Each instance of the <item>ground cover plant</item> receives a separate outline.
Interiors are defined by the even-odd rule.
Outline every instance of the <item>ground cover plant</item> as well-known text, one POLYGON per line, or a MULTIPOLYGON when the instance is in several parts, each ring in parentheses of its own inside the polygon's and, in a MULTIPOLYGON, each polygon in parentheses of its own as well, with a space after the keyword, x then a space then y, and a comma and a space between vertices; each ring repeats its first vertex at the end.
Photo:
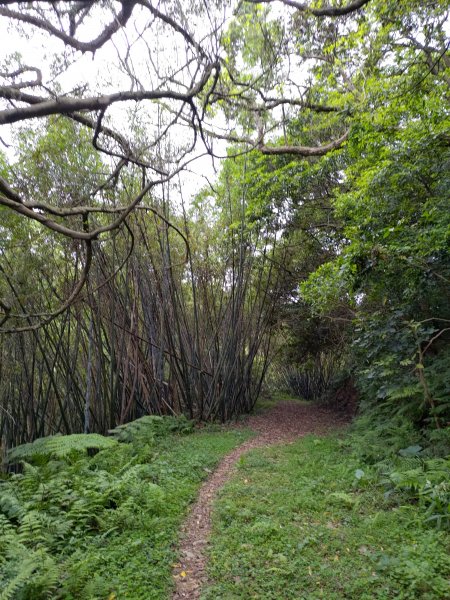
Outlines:
POLYGON ((418 457, 418 447, 401 448, 400 437, 380 456, 372 460, 361 453, 361 437, 356 430, 352 436, 308 436, 289 446, 253 451, 241 460, 235 477, 224 489, 217 503, 213 538, 210 553, 210 578, 213 583, 204 592, 202 600, 273 599, 308 599, 325 598, 329 600, 346 598, 371 599, 436 599, 449 597, 450 545, 445 519, 430 519, 433 513, 448 509, 449 460, 418 457), (431 503, 430 496, 438 497, 440 492, 443 500, 440 507, 431 503))
POLYGON ((145 417, 113 431, 113 437, 89 435, 50 437, 18 448, 11 453, 12 459, 24 461, 23 472, 8 477, 0 483, 0 600, 36 600, 47 598, 73 600, 114 598, 141 599, 160 599, 168 596, 172 583, 172 565, 175 560, 175 545, 179 528, 187 506, 194 498, 200 483, 215 466, 221 457, 248 437, 249 432, 222 429, 195 431, 189 421, 173 418, 145 417))

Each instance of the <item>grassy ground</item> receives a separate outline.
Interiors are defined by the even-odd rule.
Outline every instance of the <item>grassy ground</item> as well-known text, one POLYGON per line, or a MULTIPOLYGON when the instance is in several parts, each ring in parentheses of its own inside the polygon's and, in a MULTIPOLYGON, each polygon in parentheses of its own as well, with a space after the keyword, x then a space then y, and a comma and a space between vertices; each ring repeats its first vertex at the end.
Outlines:
POLYGON ((156 515, 149 510, 147 514, 136 506, 136 511, 130 514, 130 520, 134 524, 112 540, 98 555, 98 544, 94 544, 92 551, 82 559, 93 568, 92 556, 97 558, 94 572, 101 574, 111 590, 116 592, 118 600, 129 598, 135 600, 160 600, 168 596, 172 586, 172 566, 175 561, 175 547, 179 529, 188 505, 195 499, 200 484, 215 467, 221 458, 237 445, 243 442, 249 435, 242 432, 228 431, 227 432, 199 433, 184 437, 173 437, 158 448, 158 455, 152 464, 152 481, 160 487, 163 493, 162 503, 156 515))
POLYGON ((249 436, 247 431, 227 431, 220 430, 206 431, 183 435, 167 432, 154 438, 153 434, 103 450, 93 457, 78 453, 25 467, 25 472, 0 483, 0 599, 5 600, 39 600, 45 598, 72 600, 145 600, 162 600, 170 595, 176 540, 187 506, 196 496, 200 484, 223 456, 249 436))
POLYGON ((302 404, 309 404, 300 398, 288 393, 278 391, 270 394, 266 393, 261 394, 254 408, 253 414, 261 414, 273 408, 278 404, 286 401, 290 402, 294 402, 302 404))
POLYGON ((405 506, 396 498, 386 498, 379 481, 366 478, 360 463, 337 436, 318 438, 311 436, 289 446, 253 451, 241 460, 236 476, 223 490, 216 505, 214 531, 210 553, 210 577, 214 584, 204 592, 203 600, 224 600, 353 599, 420 599, 427 600, 450 597, 449 535, 426 526, 417 507, 409 504, 405 506))
MULTIPOLYGON (((216 504, 210 562, 211 587, 204 592, 203 600, 384 599, 450 599, 449 536, 426 525, 425 517, 447 514, 449 461, 411 456, 421 446, 411 446, 403 459, 398 452, 412 436, 409 430, 400 436, 398 426, 393 426, 397 447, 380 440, 366 422, 363 433, 356 433, 359 451, 349 435, 304 438, 294 444, 253 451, 239 460, 236 476, 224 487, 216 504), (390 489, 383 484, 374 461, 385 455, 387 445, 390 449, 390 489), (410 486, 425 493, 414 496, 416 503, 411 503, 410 486)), ((24 472, 0 482, 0 600, 123 600, 162 600, 170 597, 177 535, 189 503, 196 497, 200 484, 226 453, 252 435, 248 431, 223 429, 219 426, 192 433, 183 421, 167 419, 157 420, 148 428, 137 429, 133 423, 120 433, 122 440, 92 456, 80 451, 28 459, 24 472)), ((70 438, 56 438, 56 445, 63 448, 70 438)))

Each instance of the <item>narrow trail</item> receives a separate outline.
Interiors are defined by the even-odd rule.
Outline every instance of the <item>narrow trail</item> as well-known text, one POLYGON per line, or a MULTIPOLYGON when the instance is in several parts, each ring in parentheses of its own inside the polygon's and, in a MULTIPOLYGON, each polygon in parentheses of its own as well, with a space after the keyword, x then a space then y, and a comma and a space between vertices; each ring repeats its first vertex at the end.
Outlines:
POLYGON ((232 475, 237 461, 244 454, 252 449, 293 442, 298 438, 309 433, 321 434, 345 422, 344 418, 333 412, 308 405, 288 401, 282 402, 266 413, 250 417, 246 424, 257 433, 256 437, 243 443, 223 458, 216 469, 201 487, 199 494, 182 528, 179 549, 179 562, 174 569, 173 574, 176 586, 171 600, 198 600, 207 581, 206 566, 206 550, 211 530, 212 506, 218 492, 232 475))

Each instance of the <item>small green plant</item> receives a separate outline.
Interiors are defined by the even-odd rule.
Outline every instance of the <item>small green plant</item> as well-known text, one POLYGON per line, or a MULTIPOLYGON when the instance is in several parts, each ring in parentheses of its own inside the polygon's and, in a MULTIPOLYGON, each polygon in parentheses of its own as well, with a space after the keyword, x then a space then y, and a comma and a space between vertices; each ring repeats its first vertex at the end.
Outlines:
POLYGON ((449 583, 447 575, 450 571, 450 556, 443 550, 448 542, 444 537, 431 532, 424 532, 417 536, 417 539, 401 546, 399 550, 390 554, 383 553, 374 556, 376 572, 391 579, 393 590, 398 589, 398 598, 410 599, 417 598, 428 600, 440 599, 448 597, 449 589, 449 583))
POLYGON ((417 458, 412 465, 404 461, 398 461, 396 469, 385 474, 384 482, 388 489, 388 493, 393 490, 399 490, 407 493, 410 500, 415 501, 423 508, 426 522, 434 525, 439 529, 450 529, 450 458, 444 458, 423 459, 417 458))

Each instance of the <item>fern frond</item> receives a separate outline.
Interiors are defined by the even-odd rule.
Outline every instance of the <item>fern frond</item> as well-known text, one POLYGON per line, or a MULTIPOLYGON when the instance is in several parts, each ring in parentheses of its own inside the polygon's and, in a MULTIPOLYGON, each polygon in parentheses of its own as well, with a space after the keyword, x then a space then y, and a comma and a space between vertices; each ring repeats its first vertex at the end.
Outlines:
POLYGON ((0 494, 0 511, 5 515, 11 520, 20 520, 20 519, 24 512, 24 508, 22 504, 17 497, 8 491, 7 491, 0 494))
POLYGON ((30 553, 30 552, 17 563, 19 569, 8 582, 0 594, 0 600, 14 600, 20 596, 25 595, 26 598, 42 598, 45 594, 48 598, 52 598, 60 580, 60 570, 53 558, 43 549, 41 548, 30 553))
POLYGON ((1 537, 6 536, 10 534, 15 531, 14 527, 13 526, 5 515, 0 513, 0 535, 1 537))
POLYGON ((20 540, 24 545, 44 543, 45 539, 43 532, 45 524, 44 515, 33 509, 25 514, 20 524, 18 531, 20 540))
POLYGON ((162 437, 170 433, 174 433, 187 434, 192 432, 194 423, 183 416, 172 417, 174 416, 165 416, 147 415, 140 418, 112 429, 108 433, 117 439, 122 442, 131 442, 135 440, 144 440, 148 443, 152 442, 154 437, 162 437))
POLYGON ((33 573, 37 567, 33 559, 29 558, 21 563, 19 572, 15 576, 14 578, 9 581, 4 589, 0 593, 0 600, 13 600, 17 597, 17 593, 30 579, 33 573))
POLYGON ((25 444, 12 449, 8 453, 8 462, 28 461, 43 458, 64 458, 73 453, 86 453, 86 451, 92 449, 101 450, 114 447, 117 443, 116 440, 97 434, 73 434, 64 436, 56 435, 38 439, 31 443, 25 444))

